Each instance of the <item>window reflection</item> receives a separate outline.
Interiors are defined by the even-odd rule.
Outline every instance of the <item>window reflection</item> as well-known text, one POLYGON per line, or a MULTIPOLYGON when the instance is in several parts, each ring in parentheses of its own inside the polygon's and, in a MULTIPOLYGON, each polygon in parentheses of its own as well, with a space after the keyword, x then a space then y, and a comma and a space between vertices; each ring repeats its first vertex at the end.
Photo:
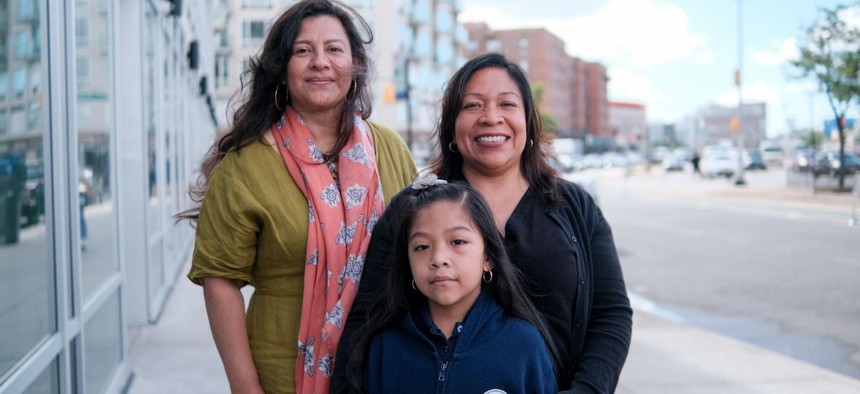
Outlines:
POLYGON ((114 295, 100 308, 86 324, 84 328, 84 348, 85 380, 88 393, 105 393, 111 377, 121 361, 120 314, 120 304, 118 295, 114 295))
POLYGON ((48 366, 22 394, 37 394, 58 393, 60 392, 59 385, 59 373, 57 360, 55 358, 48 366))
MULTIPOLYGON (((17 363, 36 345, 56 330, 54 295, 54 274, 48 224, 45 217, 46 200, 50 198, 45 192, 46 180, 44 142, 49 132, 43 120, 46 109, 40 82, 46 64, 40 57, 38 0, 16 0, 12 1, 0 1, 0 263, 0 278, 4 278, 0 290, 0 381, 4 380, 17 363)), ((57 376, 46 371, 46 380, 57 376)))
POLYGON ((92 43, 108 42, 109 24, 109 13, 105 12, 105 0, 76 2, 75 12, 76 28, 77 124, 78 137, 77 154, 78 158, 77 189, 78 198, 74 208, 78 210, 81 254, 82 289, 85 300, 110 276, 118 269, 114 253, 115 234, 114 229, 115 215, 110 182, 112 169, 111 151, 112 125, 111 121, 110 70, 110 51, 108 46, 88 45, 92 43))
MULTIPOLYGON (((147 22, 145 28, 149 30, 144 35, 144 73, 145 77, 144 86, 145 114, 147 137, 147 158, 149 178, 149 195, 153 205, 150 213, 159 211, 157 206, 158 196, 158 189, 157 184, 158 180, 157 157, 158 148, 157 131, 157 115, 156 86, 156 64, 155 43, 153 39, 155 22, 155 16, 152 10, 147 9, 146 18, 147 22)), ((157 220, 161 215, 150 215, 150 228, 157 228, 161 225, 157 220)))

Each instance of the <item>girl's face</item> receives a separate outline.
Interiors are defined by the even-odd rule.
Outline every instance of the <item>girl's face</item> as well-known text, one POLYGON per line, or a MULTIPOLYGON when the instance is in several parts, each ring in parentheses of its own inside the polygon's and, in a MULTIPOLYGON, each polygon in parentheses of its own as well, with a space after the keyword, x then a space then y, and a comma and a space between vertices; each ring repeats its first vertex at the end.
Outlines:
POLYGON ((432 316, 442 313, 451 316, 458 316, 462 319, 474 303, 480 293, 483 271, 489 271, 491 267, 484 254, 484 244, 482 235, 467 212, 457 202, 439 201, 424 207, 417 213, 409 233, 408 256, 416 287, 428 298, 430 311, 432 316))

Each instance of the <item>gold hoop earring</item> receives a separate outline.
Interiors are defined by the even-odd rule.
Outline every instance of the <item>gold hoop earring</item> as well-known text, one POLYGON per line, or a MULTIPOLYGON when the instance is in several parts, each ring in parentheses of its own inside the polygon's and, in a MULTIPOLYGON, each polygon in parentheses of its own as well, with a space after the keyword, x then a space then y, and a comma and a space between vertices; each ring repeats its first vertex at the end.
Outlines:
POLYGON ((482 275, 482 278, 485 283, 489 283, 492 281, 493 277, 493 273, 490 269, 490 271, 484 271, 482 275), (489 274, 489 279, 487 276, 488 272, 489 274))
POLYGON ((280 84, 277 84, 274 93, 274 102, 275 106, 278 110, 282 110, 284 109, 280 107, 279 102, 279 90, 280 84))
POLYGON ((453 148, 457 146, 454 143, 454 141, 450 141, 448 145, 449 151, 453 153, 457 153, 460 151, 453 148))
POLYGON ((412 285, 413 290, 418 290, 415 283, 414 278, 411 282, 411 287, 412 285))

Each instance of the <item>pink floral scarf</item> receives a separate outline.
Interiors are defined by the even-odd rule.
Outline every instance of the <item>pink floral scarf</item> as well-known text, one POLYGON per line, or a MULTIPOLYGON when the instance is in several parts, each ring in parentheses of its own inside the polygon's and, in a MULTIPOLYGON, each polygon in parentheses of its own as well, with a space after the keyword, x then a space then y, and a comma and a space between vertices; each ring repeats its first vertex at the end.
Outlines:
POLYGON ((355 298, 372 230, 384 208, 383 195, 369 131, 364 121, 357 116, 353 133, 337 160, 337 180, 329 169, 302 118, 295 110, 288 106, 283 117, 271 127, 281 155, 292 177, 308 201, 309 223, 301 318, 299 330, 296 376, 297 393, 327 393, 333 368, 334 355, 342 332, 343 324, 355 298))

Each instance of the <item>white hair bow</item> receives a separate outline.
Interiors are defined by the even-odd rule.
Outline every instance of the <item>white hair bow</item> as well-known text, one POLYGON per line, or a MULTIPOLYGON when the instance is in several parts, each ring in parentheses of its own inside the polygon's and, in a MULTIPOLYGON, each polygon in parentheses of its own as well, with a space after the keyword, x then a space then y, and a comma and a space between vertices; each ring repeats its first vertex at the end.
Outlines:
POLYGON ((412 189, 419 190, 425 189, 430 186, 443 184, 447 184, 447 180, 439 179, 437 175, 429 171, 425 172, 419 173, 417 177, 411 186, 412 189))

